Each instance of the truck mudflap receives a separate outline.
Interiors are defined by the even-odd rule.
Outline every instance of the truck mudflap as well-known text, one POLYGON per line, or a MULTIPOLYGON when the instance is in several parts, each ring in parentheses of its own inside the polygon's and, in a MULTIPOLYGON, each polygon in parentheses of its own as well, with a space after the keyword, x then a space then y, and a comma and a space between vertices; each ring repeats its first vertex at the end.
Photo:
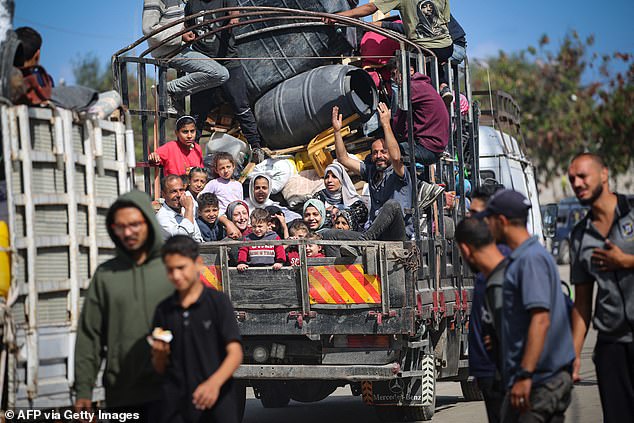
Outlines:
POLYGON ((408 406, 429 406, 433 404, 435 400, 435 388, 436 372, 434 359, 433 355, 423 355, 421 362, 422 375, 393 378, 389 380, 372 381, 367 379, 361 383, 363 401, 369 405, 374 405, 385 406, 389 405, 408 406))

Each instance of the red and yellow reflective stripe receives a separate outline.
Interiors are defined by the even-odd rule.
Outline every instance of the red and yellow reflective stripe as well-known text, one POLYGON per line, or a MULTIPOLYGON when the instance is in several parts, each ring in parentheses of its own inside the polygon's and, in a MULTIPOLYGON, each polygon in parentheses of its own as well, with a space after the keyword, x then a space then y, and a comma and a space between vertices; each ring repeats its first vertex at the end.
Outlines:
POLYGON ((222 278, 219 266, 211 265, 213 266, 206 266, 201 270, 200 274, 200 278, 203 283, 207 286, 219 291, 222 291, 222 278))
POLYGON ((318 266, 309 267, 308 272, 309 279, 310 301, 313 304, 376 304, 381 302, 381 294, 380 281, 377 275, 364 275, 362 265, 358 264, 352 265, 318 266))

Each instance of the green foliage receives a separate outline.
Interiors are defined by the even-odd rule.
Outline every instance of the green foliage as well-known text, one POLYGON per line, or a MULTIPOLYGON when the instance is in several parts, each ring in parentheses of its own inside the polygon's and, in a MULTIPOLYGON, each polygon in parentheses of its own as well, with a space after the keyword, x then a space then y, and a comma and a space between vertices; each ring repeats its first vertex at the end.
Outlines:
POLYGON ((72 69, 76 84, 92 88, 101 92, 111 90, 113 85, 112 80, 112 74, 109 68, 102 66, 96 55, 89 53, 72 61, 72 69))
POLYGON ((613 172, 625 172, 633 162, 634 146, 630 136, 634 133, 634 57, 628 54, 618 53, 601 57, 589 51, 594 43, 593 35, 584 40, 572 30, 554 50, 549 49, 550 40, 546 34, 538 40, 538 47, 529 46, 524 50, 508 55, 501 51, 497 56, 475 66, 474 77, 474 90, 486 90, 489 86, 489 77, 491 88, 510 92, 522 109, 522 131, 529 156, 537 165, 542 179, 552 172, 565 170, 570 158, 581 151, 597 152, 603 156, 613 172), (611 71, 616 65, 627 68, 626 74, 611 71), (595 80, 588 81, 588 76, 596 74, 595 80))

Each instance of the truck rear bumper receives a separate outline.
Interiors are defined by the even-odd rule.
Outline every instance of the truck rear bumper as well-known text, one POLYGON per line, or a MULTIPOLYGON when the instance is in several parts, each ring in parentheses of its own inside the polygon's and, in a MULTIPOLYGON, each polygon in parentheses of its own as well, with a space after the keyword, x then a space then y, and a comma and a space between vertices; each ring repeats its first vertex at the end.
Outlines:
POLYGON ((247 364, 241 365, 234 375, 234 378, 241 379, 265 379, 269 380, 282 379, 292 379, 335 380, 345 380, 354 382, 363 381, 374 381, 395 379, 400 371, 400 366, 396 363, 380 366, 364 365, 269 365, 247 364))

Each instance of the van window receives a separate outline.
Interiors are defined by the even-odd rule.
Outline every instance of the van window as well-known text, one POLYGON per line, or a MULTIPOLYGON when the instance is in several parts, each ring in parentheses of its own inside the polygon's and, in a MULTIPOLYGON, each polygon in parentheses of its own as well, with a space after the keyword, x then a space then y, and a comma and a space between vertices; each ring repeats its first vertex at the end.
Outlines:
POLYGON ((497 182, 496 175, 494 171, 488 170, 484 170, 480 171, 480 177, 482 182, 486 184, 487 180, 491 180, 497 182))

